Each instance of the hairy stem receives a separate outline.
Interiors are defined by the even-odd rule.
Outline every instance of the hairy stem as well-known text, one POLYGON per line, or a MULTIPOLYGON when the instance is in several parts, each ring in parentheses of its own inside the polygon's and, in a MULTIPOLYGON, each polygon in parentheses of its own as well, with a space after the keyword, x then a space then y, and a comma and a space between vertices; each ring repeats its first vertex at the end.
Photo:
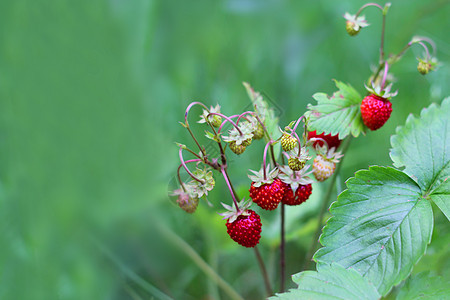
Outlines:
POLYGON ((280 276, 281 280, 280 287, 280 292, 284 292, 285 288, 285 204, 281 202, 281 232, 280 253, 280 276))
POLYGON ((241 136, 243 135, 242 131, 240 129, 237 125, 231 118, 224 115, 225 114, 211 112, 211 113, 208 114, 208 117, 212 115, 216 115, 221 117, 225 119, 225 122, 224 120, 219 128, 218 132, 220 133, 222 128, 227 121, 231 123, 237 130, 241 136))
POLYGON ((383 13, 382 20, 382 29, 381 34, 380 51, 380 58, 379 60, 380 64, 384 62, 384 44, 385 28, 386 18, 386 14, 383 13))
POLYGON ((257 246, 254 247, 254 252, 261 270, 262 275, 265 283, 265 287, 267 295, 267 296, 271 296, 272 294, 272 290, 269 279, 267 271, 263 260, 261 256, 257 246))
POLYGON ((204 156, 206 156, 206 155, 203 148, 201 147, 190 128, 188 121, 188 115, 191 108, 195 105, 199 105, 203 107, 208 113, 209 111, 209 110, 203 103, 199 102, 191 102, 186 109, 185 114, 185 123, 184 125, 190 134, 192 138, 204 156))
POLYGON ((355 17, 358 17, 361 13, 366 7, 373 6, 378 7, 382 12, 383 10, 383 6, 382 8, 379 4, 375 3, 368 3, 364 5, 357 11, 359 12, 357 12, 355 17))
MULTIPOLYGON (((303 270, 309 269, 310 265, 312 261, 312 257, 318 245, 319 241, 319 237, 321 232, 324 216, 327 209, 329 205, 329 199, 331 196, 336 180, 338 174, 341 168, 343 161, 346 156, 344 156, 338 164, 335 173, 332 177, 327 189, 326 193, 323 199, 322 206, 318 218, 316 229, 313 237, 313 241, 308 251, 303 264, 304 265, 303 270)), ((344 143, 342 151, 345 154, 349 146, 352 136, 349 136, 344 143)))
MULTIPOLYGON (((178 180, 184 192, 186 192, 185 185, 184 187, 184 183, 181 179, 180 172, 181 166, 182 168, 183 164, 180 164, 177 170, 177 174, 178 180)), ((185 161, 185 164, 193 162, 198 162, 203 160, 199 159, 193 159, 191 160, 185 161)))
POLYGON ((223 166, 221 169, 222 174, 226 182, 233 200, 234 203, 237 210, 239 211, 239 208, 236 197, 237 197, 236 193, 233 186, 232 185, 229 179, 229 177, 226 170, 226 167, 223 166))
POLYGON ((181 163, 181 164, 189 175, 195 180, 201 183, 202 184, 204 184, 204 182, 196 177, 188 168, 186 165, 185 161, 184 161, 182 153, 183 149, 183 148, 180 147, 179 151, 179 155, 181 163))

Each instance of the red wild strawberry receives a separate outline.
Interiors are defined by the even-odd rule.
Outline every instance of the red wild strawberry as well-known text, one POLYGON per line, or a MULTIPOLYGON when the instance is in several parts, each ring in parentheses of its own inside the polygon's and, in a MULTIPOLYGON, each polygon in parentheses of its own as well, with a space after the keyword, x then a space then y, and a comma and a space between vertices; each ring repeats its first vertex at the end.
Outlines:
POLYGON ((362 102, 360 107, 361 111, 361 115, 364 123, 370 130, 376 130, 383 126, 389 118, 391 114, 392 110, 392 105, 389 100, 393 97, 397 95, 397 91, 393 93, 390 92, 392 85, 392 83, 385 87, 384 88, 384 83, 385 77, 383 77, 383 83, 380 84, 372 82, 372 88, 365 86, 370 93, 370 95, 364 98, 362 102))
POLYGON ((260 235, 262 230, 261 225, 261 221, 259 215, 252 210, 248 209, 251 204, 251 201, 243 201, 238 202, 238 209, 234 206, 229 206, 222 203, 222 204, 227 210, 227 212, 221 214, 227 221, 226 226, 228 235, 236 242, 241 245, 245 247, 255 247, 259 242, 261 235, 260 235))
POLYGON ((278 174, 278 169, 274 169, 269 174, 270 165, 268 165, 264 174, 263 166, 259 172, 249 170, 256 175, 249 175, 249 178, 253 181, 249 190, 250 196, 255 203, 262 208, 266 210, 272 210, 276 209, 280 202, 284 194, 284 186, 280 179, 276 178, 278 174))
MULTIPOLYGON (((338 138, 338 134, 333 136, 330 134, 325 135, 325 133, 317 134, 316 130, 311 132, 308 132, 308 140, 312 139, 313 138, 318 138, 322 139, 327 143, 329 148, 335 147, 336 149, 340 146, 341 142, 342 141, 338 138)), ((316 145, 323 146, 324 142, 320 140, 313 142, 313 146, 315 149, 316 145)))
POLYGON ((372 94, 363 99, 361 106, 361 113, 364 124, 371 130, 376 130, 382 127, 390 117, 392 110, 392 105, 388 99, 372 94))
POLYGON ((237 219, 233 222, 227 221, 226 225, 227 229, 227 232, 232 239, 239 244, 245 247, 255 247, 259 243, 260 235, 262 230, 260 217, 252 210, 248 210, 245 212, 250 214, 249 215, 243 214, 237 217, 237 219))
POLYGON ((311 194, 312 192, 312 187, 311 183, 306 185, 300 185, 297 189, 294 195, 294 192, 290 186, 287 187, 286 190, 285 194, 282 200, 282 203, 293 206, 301 204, 307 200, 311 194))
POLYGON ((285 186, 285 193, 282 199, 282 203, 288 205, 298 205, 303 203, 308 199, 312 192, 312 185, 311 187, 312 180, 308 176, 312 171, 307 172, 310 167, 309 165, 298 171, 294 171, 290 168, 286 166, 280 167, 280 172, 279 177, 283 182, 285 186))

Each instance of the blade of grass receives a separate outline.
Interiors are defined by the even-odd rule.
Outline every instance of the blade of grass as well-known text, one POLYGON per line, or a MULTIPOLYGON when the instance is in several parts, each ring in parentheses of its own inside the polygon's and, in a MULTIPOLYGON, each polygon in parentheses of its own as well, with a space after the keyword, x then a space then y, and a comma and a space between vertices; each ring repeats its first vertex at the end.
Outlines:
POLYGON ((164 227, 160 224, 156 224, 157 228, 162 232, 164 237, 165 237, 172 243, 193 260, 193 261, 206 275, 210 276, 227 295, 232 299, 236 299, 243 300, 243 298, 223 279, 216 273, 214 269, 209 266, 193 248, 180 237, 175 233, 167 227, 164 227))
POLYGON ((104 245, 101 242, 94 238, 93 241, 99 248, 120 270, 124 275, 137 285, 154 297, 158 299, 165 300, 173 300, 173 299, 145 280, 130 269, 122 262, 118 259, 119 258, 115 255, 104 245))

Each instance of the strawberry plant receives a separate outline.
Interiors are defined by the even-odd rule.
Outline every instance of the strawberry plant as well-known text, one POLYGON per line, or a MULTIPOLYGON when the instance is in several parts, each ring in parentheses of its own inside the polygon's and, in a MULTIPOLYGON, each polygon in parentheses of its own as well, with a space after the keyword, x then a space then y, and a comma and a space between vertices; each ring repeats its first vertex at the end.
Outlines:
MULTIPOLYGON (((218 211, 224 220, 224 230, 234 242, 247 248, 253 248, 259 263, 267 294, 274 295, 265 265, 257 248, 265 226, 258 210, 274 212, 280 210, 280 283, 279 292, 285 292, 285 206, 296 206, 306 202, 313 192, 313 176, 318 183, 331 179, 324 197, 315 236, 317 240, 325 213, 340 166, 352 138, 380 128, 389 120, 393 107, 391 100, 398 92, 391 92, 395 80, 389 70, 413 44, 425 48, 425 57, 419 59, 418 71, 423 75, 436 68, 436 59, 430 55, 428 44, 435 50, 434 42, 424 37, 414 37, 399 53, 386 56, 384 49, 385 19, 391 4, 367 3, 355 15, 345 14, 347 33, 354 37, 369 25, 361 13, 368 7, 378 8, 382 13, 381 39, 378 63, 368 80, 357 84, 366 88, 368 94, 364 98, 351 85, 335 80, 337 91, 330 96, 324 93, 317 93, 312 96, 318 103, 308 105, 308 110, 282 128, 267 101, 248 84, 244 83, 253 108, 241 113, 225 114, 219 105, 209 107, 201 102, 193 102, 187 107, 182 124, 192 138, 194 149, 184 144, 178 144, 180 162, 177 175, 180 187, 171 194, 177 197, 177 205, 188 213, 195 212, 201 198, 209 205, 218 204, 205 199, 215 186, 214 170, 222 177, 228 189, 230 204, 222 194, 221 203, 226 211, 218 211), (246 155, 246 150, 258 142, 263 144, 260 165, 248 167, 248 198, 236 192, 228 171, 232 155, 246 155), (211 152, 192 129, 189 122, 193 108, 199 106, 202 111, 196 122, 204 125, 206 139, 217 147, 218 153, 211 152), (186 171, 188 180, 183 180, 182 170, 186 171), (186 152, 193 158, 184 159, 186 152)), ((432 201, 449 217, 450 188, 447 183, 450 173, 450 154, 445 145, 449 131, 450 99, 446 99, 440 107, 432 105, 422 113, 421 118, 408 118, 405 126, 399 128, 391 140, 392 146, 391 156, 396 168, 376 166, 355 173, 355 177, 347 181, 348 189, 341 193, 330 209, 333 216, 327 223, 320 238, 323 247, 314 254, 317 270, 298 273, 292 278, 299 287, 273 297, 285 299, 313 298, 320 293, 326 298, 377 299, 385 295, 409 275, 413 266, 424 253, 431 236, 433 217, 431 206, 432 201)), ((318 245, 314 240, 305 259, 310 260, 318 245)))

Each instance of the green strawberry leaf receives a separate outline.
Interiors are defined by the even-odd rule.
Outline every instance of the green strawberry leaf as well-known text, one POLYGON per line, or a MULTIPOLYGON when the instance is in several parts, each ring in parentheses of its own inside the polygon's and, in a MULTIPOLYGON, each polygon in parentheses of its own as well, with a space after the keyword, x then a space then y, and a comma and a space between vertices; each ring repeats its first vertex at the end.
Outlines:
POLYGON ((385 295, 393 286, 398 284, 409 275, 414 265, 425 252, 427 245, 430 241, 433 227, 433 214, 430 202, 422 197, 422 192, 417 183, 401 171, 388 167, 373 166, 366 170, 357 171, 354 178, 350 178, 347 182, 348 189, 340 194, 337 201, 332 204, 330 211, 333 216, 327 223, 320 238, 320 242, 324 247, 318 250, 314 256, 314 260, 319 263, 327 263, 336 262, 347 268, 351 268, 357 271, 376 286, 381 295, 385 295))
POLYGON ((334 263, 330 265, 322 265, 319 271, 306 271, 293 275, 293 281, 299 286, 295 289, 291 289, 285 293, 277 294, 269 299, 273 300, 284 299, 284 300, 311 299, 379 299, 380 297, 375 287, 365 279, 357 272, 334 263))
POLYGON ((409 277, 397 295, 396 300, 427 299, 446 299, 450 294, 450 282, 449 278, 442 279, 442 277, 430 275, 429 272, 422 272, 410 278, 409 277))
POLYGON ((420 118, 416 118, 411 115, 408 118, 405 125, 397 129, 396 134, 391 139, 392 148, 390 154, 395 167, 405 167, 404 172, 416 181, 424 193, 425 198, 429 196, 450 220, 450 116, 450 97, 445 99, 440 107, 433 103, 429 107, 422 110, 420 118))
POLYGON ((304 115, 309 119, 308 126, 308 130, 313 131, 315 130, 319 133, 324 132, 327 134, 335 135, 339 134, 339 139, 344 139, 347 135, 351 134, 355 137, 359 136, 360 132, 364 134, 366 128, 361 117, 360 107, 362 99, 358 92, 354 88, 339 81, 335 81, 338 91, 334 93, 331 97, 323 93, 317 93, 312 96, 318 102, 316 106, 309 104, 307 105, 308 110, 304 115))

